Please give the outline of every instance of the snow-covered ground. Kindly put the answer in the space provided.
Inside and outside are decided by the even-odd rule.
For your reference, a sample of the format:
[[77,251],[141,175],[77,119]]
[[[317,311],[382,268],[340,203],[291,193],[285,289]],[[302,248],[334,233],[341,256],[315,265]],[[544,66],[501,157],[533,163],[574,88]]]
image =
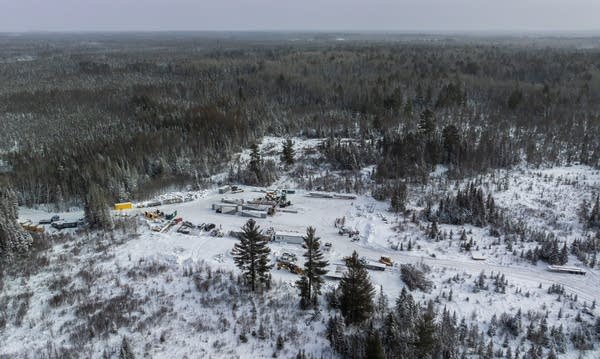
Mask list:
[[[288,196],[296,213],[279,212],[264,219],[255,219],[261,228],[304,233],[308,226],[314,226],[323,242],[332,242],[332,250],[326,255],[330,263],[339,263],[354,251],[371,260],[384,256],[391,257],[396,265],[383,271],[370,271],[371,279],[391,298],[395,298],[404,285],[400,279],[398,264],[426,264],[432,268],[428,276],[435,285],[430,293],[415,292],[417,300],[433,299],[461,316],[485,326],[493,314],[514,313],[519,309],[524,313],[549,312],[548,325],[576,326],[573,319],[586,305],[588,316],[599,314],[592,303],[600,298],[600,278],[596,269],[588,269],[586,277],[548,272],[543,264],[534,265],[515,257],[502,246],[487,245],[494,240],[486,230],[469,226],[464,227],[476,240],[486,261],[473,260],[470,253],[460,252],[458,237],[463,227],[443,225],[439,229],[455,233],[453,239],[436,242],[426,238],[422,227],[387,211],[389,204],[362,195],[352,200],[308,197],[306,191],[299,190]],[[122,335],[128,335],[138,353],[160,357],[223,353],[227,356],[256,357],[269,356],[273,353],[272,342],[251,341],[247,344],[240,344],[236,325],[228,326],[220,340],[208,329],[195,341],[189,333],[191,322],[203,319],[210,323],[217,323],[219,316],[236,316],[225,306],[214,305],[205,309],[192,303],[202,300],[193,290],[194,281],[182,275],[188,268],[205,266],[228,273],[236,271],[230,252],[237,239],[226,234],[239,229],[248,219],[238,215],[218,214],[210,208],[213,203],[219,203],[222,198],[250,200],[264,195],[259,188],[244,187],[245,192],[234,194],[219,194],[216,189],[196,193],[194,201],[158,207],[166,214],[176,210],[180,217],[195,224],[214,223],[227,235],[213,238],[208,232],[194,231],[189,235],[177,233],[176,227],[165,233],[152,232],[142,215],[144,208],[129,211],[139,224],[136,235],[104,245],[93,244],[103,249],[84,255],[73,255],[74,247],[87,245],[63,243],[55,245],[50,255],[53,261],[63,260],[72,270],[62,273],[76,282],[90,257],[100,275],[90,286],[92,295],[103,297],[103,287],[118,291],[129,285],[135,298],[148,294],[138,319],[168,303],[168,310],[173,316],[160,330],[168,332],[169,344],[162,341],[159,329],[143,334],[116,332],[87,350],[96,357],[101,346],[116,347]],[[547,177],[540,171],[511,173],[509,188],[493,192],[500,206],[515,214],[527,213],[532,223],[544,224],[537,216],[556,216],[560,218],[558,230],[583,231],[572,212],[583,197],[589,197],[598,182],[598,173],[583,166],[550,170]],[[54,309],[49,304],[54,291],[38,290],[61,274],[41,272],[28,279],[24,287],[20,280],[6,282],[4,292],[17,297],[25,289],[32,292],[28,312],[20,329],[9,324],[0,337],[6,344],[0,353],[10,355],[23,352],[24,348],[37,348],[45,346],[50,334],[60,336],[61,329],[72,321],[77,322],[77,308],[60,306]],[[283,310],[301,316],[296,310],[296,294],[293,285],[298,276],[282,270],[272,270],[278,288],[268,296]],[[318,355],[324,354],[326,346],[321,335],[315,335],[307,327],[322,332],[324,323],[297,324],[300,341],[313,344],[299,347]],[[508,282],[506,293],[495,293],[490,278],[488,290],[474,291],[473,283],[482,271],[488,276],[503,274]],[[303,250],[299,245],[272,242],[272,260],[285,251],[302,257]],[[333,222],[344,216],[347,227],[360,231],[360,240],[354,241],[339,234]],[[165,267],[142,281],[128,273],[148,267]],[[51,214],[39,210],[21,209],[21,218],[36,221]],[[557,302],[555,294],[548,294],[548,286],[560,283],[565,289],[565,299]],[[413,251],[394,250],[400,242],[406,246],[408,239],[413,243]],[[79,219],[83,213],[76,211],[60,214],[67,219]],[[594,359],[600,352],[588,352],[587,357]],[[541,208],[547,199],[555,204]],[[331,279],[326,286],[333,287],[337,283]],[[453,294],[452,301],[445,299],[451,290]],[[287,299],[288,307],[280,302],[282,297]],[[248,306],[252,299],[238,305]],[[63,315],[55,318],[57,308]],[[226,283],[218,287],[225,291]],[[571,255],[570,263],[576,261]]]
[[[334,357],[323,334],[327,309],[317,318],[311,319],[312,314],[298,310],[297,292],[294,286],[297,276],[284,270],[273,269],[274,289],[264,297],[250,295],[239,290],[231,250],[237,241],[229,232],[239,230],[249,218],[217,213],[210,208],[223,198],[248,201],[264,195],[265,188],[242,187],[245,192],[220,194],[216,188],[194,192],[166,193],[156,198],[189,197],[192,201],[149,208],[138,208],[113,215],[128,224],[128,231],[117,229],[113,234],[93,234],[64,230],[71,237],[55,238],[41,257],[39,268],[29,268],[30,275],[5,278],[0,297],[0,304],[11,308],[9,317],[0,316],[0,356],[38,356],[47,353],[82,349],[86,357],[112,356],[120,346],[122,337],[127,337],[137,355],[152,357],[248,357],[294,356],[300,348],[318,357]],[[297,190],[288,196],[296,213],[278,211],[275,215],[256,219],[263,230],[305,233],[307,226],[313,226],[321,240],[333,244],[325,256],[331,264],[337,264],[354,251],[373,262],[384,256],[391,258],[395,265],[383,271],[369,271],[374,286],[381,287],[392,303],[404,285],[400,277],[400,264],[411,264],[430,269],[426,276],[434,283],[430,293],[414,292],[415,299],[422,302],[430,300],[485,330],[492,316],[507,313],[513,315],[519,310],[532,321],[547,313],[549,326],[563,325],[566,334],[579,326],[576,316],[590,323],[600,314],[594,303],[600,299],[600,271],[585,267],[588,275],[580,276],[549,272],[545,263],[532,264],[516,255],[486,228],[438,224],[444,240],[431,240],[426,234],[429,223],[389,212],[389,203],[376,201],[368,195],[359,195],[354,199],[321,198],[308,196],[308,191]],[[446,177],[446,169],[440,165],[431,175],[431,184],[425,188],[409,186],[407,208],[416,214],[424,208],[424,198],[441,198],[474,179],[493,198],[508,220],[523,222],[530,228],[551,233],[562,243],[586,236],[589,231],[579,222],[578,209],[585,199],[589,204],[600,191],[600,172],[584,166],[537,169],[524,167],[509,171],[499,171],[473,179],[452,183]],[[177,232],[175,227],[164,233],[154,232],[142,212],[158,208],[167,214],[177,210],[178,216],[194,224],[213,223],[226,235],[218,238],[197,229],[187,235]],[[296,157],[306,159],[315,156],[314,149],[323,140],[294,138]],[[266,137],[259,147],[263,158],[278,161],[282,138]],[[302,259],[303,249],[299,245],[271,242],[272,261],[286,251]],[[34,222],[51,217],[55,213],[21,207],[20,218]],[[345,226],[360,232],[357,242],[339,234],[334,224],[337,218],[345,218]],[[287,173],[269,188],[294,188],[297,181]],[[459,236],[463,232],[476,243],[474,252],[461,251]],[[68,221],[83,217],[83,211],[75,209],[58,215]],[[507,290],[497,292],[492,276],[504,275]],[[536,242],[520,241],[512,245],[517,253],[534,247]],[[250,157],[247,149],[233,160],[232,165],[245,164]],[[479,290],[473,285],[481,273],[485,273],[487,289]],[[600,348],[580,354],[582,358],[600,358]],[[551,285],[564,286],[565,294],[547,293]],[[565,358],[579,358],[579,354],[570,343]],[[569,264],[585,268],[573,255],[569,255]],[[525,348],[522,337],[513,340],[510,345]],[[284,339],[284,348],[275,348],[279,333]],[[227,177],[226,173],[212,177],[213,181],[222,182]],[[329,279],[325,287],[334,288],[338,282]],[[371,166],[363,171],[366,181],[372,170]],[[60,234],[56,230],[46,226],[47,234]],[[503,339],[499,336],[492,339],[498,347]]]

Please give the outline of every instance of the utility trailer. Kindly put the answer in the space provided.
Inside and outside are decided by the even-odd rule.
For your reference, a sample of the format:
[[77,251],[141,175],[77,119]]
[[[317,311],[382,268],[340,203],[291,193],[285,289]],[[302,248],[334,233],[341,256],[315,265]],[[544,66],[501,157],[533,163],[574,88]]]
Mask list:
[[42,225],[43,224],[52,224],[52,223],[60,220],[60,217],[58,215],[54,215],[49,219],[44,219],[40,220],[38,224]]
[[551,272],[564,273],[581,275],[585,275],[587,272],[579,267],[569,266],[549,265],[546,269]]

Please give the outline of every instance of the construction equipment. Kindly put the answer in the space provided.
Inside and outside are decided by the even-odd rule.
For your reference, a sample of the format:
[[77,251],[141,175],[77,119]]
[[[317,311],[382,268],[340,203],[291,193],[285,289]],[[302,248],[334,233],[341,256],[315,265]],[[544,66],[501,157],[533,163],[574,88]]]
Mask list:
[[391,258],[390,257],[382,256],[381,256],[379,260],[379,262],[386,265],[387,266],[393,266],[393,262]]
[[281,262],[289,263],[293,263],[297,261],[297,257],[296,255],[292,253],[284,252],[280,257],[278,260]]
[[162,218],[165,216],[164,212],[161,211],[157,209],[158,210],[152,211],[145,211],[144,213],[144,217],[151,220],[157,220]]
[[224,234],[221,229],[213,229],[210,233],[211,236],[216,237],[224,237]]
[[303,275],[304,274],[304,270],[298,266],[292,263],[279,261],[277,263],[277,268],[278,270],[283,269],[287,270],[292,273],[299,275]]
[[244,190],[237,186],[233,185],[231,187],[231,193],[239,193],[244,192]]
[[284,191],[281,195],[276,198],[280,207],[283,208],[284,208],[291,205],[291,201],[289,201],[287,200],[287,196],[285,192]]
[[26,230],[27,231],[35,233],[44,233],[45,230],[43,226],[40,226],[35,224],[28,220],[26,221],[21,223],[22,228]]
[[351,229],[347,227],[343,226],[341,226],[338,231],[339,234],[342,235],[348,234],[348,235],[350,238],[357,237],[361,234],[360,233],[359,231],[355,229]]
[[175,218],[177,215],[177,211],[175,210],[174,212],[165,216],[166,221],[167,220],[171,220],[175,219]]
[[334,226],[336,228],[343,228],[345,224],[345,215],[344,217],[338,218],[335,219]]

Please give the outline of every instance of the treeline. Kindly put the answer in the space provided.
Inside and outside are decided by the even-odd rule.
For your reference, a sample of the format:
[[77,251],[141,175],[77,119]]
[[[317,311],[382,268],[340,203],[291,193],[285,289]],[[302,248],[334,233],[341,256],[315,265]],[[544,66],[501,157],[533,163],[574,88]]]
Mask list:
[[[397,43],[387,42],[360,43],[298,42],[291,46],[284,40],[270,41],[183,37],[174,41],[124,37],[118,40],[113,38],[92,50],[71,39],[44,39],[56,45],[53,52],[35,42],[18,47],[35,55],[36,61],[7,63],[0,68],[0,118],[3,125],[0,146],[13,171],[8,174],[21,202],[30,205],[51,201],[62,206],[81,203],[90,179],[104,189],[110,201],[143,197],[171,185],[193,184],[222,167],[231,153],[267,134],[332,138],[319,150],[334,169],[355,172],[366,165],[377,165],[374,177],[380,184],[390,180],[427,181],[427,174],[437,165],[444,163],[453,177],[472,175],[491,168],[509,167],[525,159],[532,164],[576,162],[597,166],[600,158],[600,144],[594,140],[599,132],[600,80],[596,69],[600,53],[562,48],[528,49],[519,46],[474,44]],[[333,139],[343,137],[360,141],[345,144]]]
[[8,258],[12,257],[17,254],[25,253],[33,243],[33,239],[30,233],[25,231],[18,222],[18,217],[17,198],[14,192],[0,182],[0,281],[1,283],[3,268],[3,262]]

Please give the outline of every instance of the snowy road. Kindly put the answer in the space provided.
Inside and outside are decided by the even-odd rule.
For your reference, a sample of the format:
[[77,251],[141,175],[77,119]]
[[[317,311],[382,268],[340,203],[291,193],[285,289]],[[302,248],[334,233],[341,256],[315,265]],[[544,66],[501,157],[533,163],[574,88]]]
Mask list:
[[422,262],[432,267],[444,268],[476,275],[483,271],[488,275],[492,272],[504,274],[509,283],[516,280],[531,287],[537,287],[540,283],[546,288],[553,283],[563,285],[567,293],[576,294],[580,299],[589,303],[600,300],[600,276],[591,270],[584,276],[550,272],[545,269],[545,265],[524,267],[517,265],[500,265],[467,259],[442,259],[396,251],[384,248],[372,248],[349,242],[347,253],[356,250],[363,256],[373,259],[379,258],[382,254],[391,257],[397,264],[414,264]]

